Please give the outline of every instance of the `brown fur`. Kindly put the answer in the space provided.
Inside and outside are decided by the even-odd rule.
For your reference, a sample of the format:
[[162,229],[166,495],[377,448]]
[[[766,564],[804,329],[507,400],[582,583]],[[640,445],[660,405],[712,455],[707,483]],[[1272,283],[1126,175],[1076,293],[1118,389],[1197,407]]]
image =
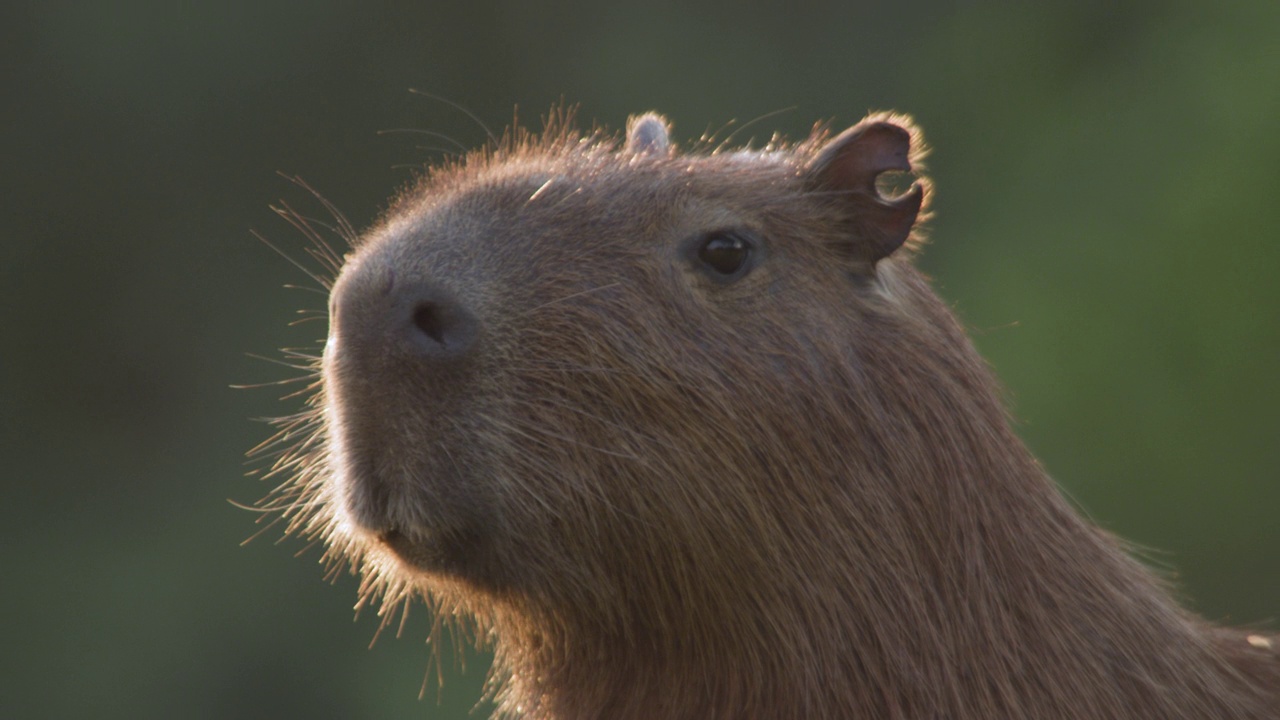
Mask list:
[[[559,122],[540,137],[512,131],[498,146],[431,172],[357,242],[335,286],[333,327],[312,412],[287,420],[282,442],[303,438],[278,464],[295,475],[268,503],[362,573],[364,600],[382,598],[387,613],[417,595],[433,603],[441,621],[463,620],[496,655],[491,687],[503,716],[538,718],[1280,718],[1280,642],[1209,626],[1178,608],[1158,579],[1075,513],[1010,428],[997,385],[956,320],[909,261],[918,238],[882,260],[850,195],[814,185],[815,161],[829,144],[824,131],[797,145],[738,151],[707,147],[679,154],[651,121],[624,146],[606,135],[580,136]],[[421,279],[472,313],[479,333],[466,357],[424,366],[360,334],[379,296]],[[747,228],[764,243],[760,264],[737,282],[720,283],[696,269],[679,242],[721,228]],[[908,117],[881,114],[867,120],[908,129],[917,173],[923,146]]]

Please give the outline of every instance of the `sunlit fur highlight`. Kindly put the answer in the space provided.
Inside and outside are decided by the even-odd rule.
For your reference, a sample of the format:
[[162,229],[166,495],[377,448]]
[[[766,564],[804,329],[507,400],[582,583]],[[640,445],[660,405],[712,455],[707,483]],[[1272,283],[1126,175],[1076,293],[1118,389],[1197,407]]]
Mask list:
[[[512,574],[482,579],[445,577],[409,567],[345,520],[334,494],[333,424],[319,357],[294,358],[311,372],[304,412],[277,421],[278,435],[259,449],[283,483],[261,505],[296,535],[324,542],[332,573],[348,567],[360,576],[360,606],[376,606],[385,626],[417,598],[431,606],[437,625],[496,653],[488,690],[503,718],[1277,718],[1280,666],[1273,648],[1203,623],[1177,607],[1162,584],[1108,536],[1080,519],[1013,433],[992,376],[949,311],[909,262],[920,233],[862,283],[851,282],[851,243],[837,194],[821,198],[802,183],[807,163],[831,136],[823,127],[793,146],[775,138],[762,148],[742,151],[707,140],[683,153],[639,155],[605,132],[577,133],[566,114],[553,113],[541,135],[513,128],[492,146],[439,165],[402,193],[374,229],[359,238],[339,217],[330,229],[287,208],[281,211],[312,240],[319,263],[335,276],[343,262],[323,239],[331,228],[360,254],[454,202],[522,187],[529,225],[565,223],[566,243],[585,243],[587,227],[599,230],[606,265],[565,263],[571,251],[531,244],[524,261],[545,271],[516,305],[498,307],[504,331],[483,395],[483,423],[464,432],[473,446],[458,461],[504,521],[500,554]],[[670,199],[672,187],[692,178],[701,183],[708,224],[721,221],[718,202],[744,208],[775,245],[770,260],[734,290],[700,285],[619,239],[664,220],[636,198]],[[910,129],[916,172],[924,145],[909,117],[883,113],[873,117]],[[598,229],[581,216],[588,198],[603,216]],[[601,280],[601,270],[618,267],[626,282]]]

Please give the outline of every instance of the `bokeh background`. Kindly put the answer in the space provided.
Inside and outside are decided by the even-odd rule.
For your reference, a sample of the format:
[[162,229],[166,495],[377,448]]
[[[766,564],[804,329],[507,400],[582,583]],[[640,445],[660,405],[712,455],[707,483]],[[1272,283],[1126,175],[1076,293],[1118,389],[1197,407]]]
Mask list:
[[[1199,611],[1214,619],[1275,628],[1280,606],[1280,2],[1104,2],[699,3],[369,2],[326,0],[231,0],[204,2],[6,3],[2,11],[0,135],[0,569],[0,716],[7,718],[467,717],[483,680],[487,657],[470,651],[465,674],[446,661],[444,690],[437,692],[421,607],[398,640],[389,633],[368,650],[378,622],[370,613],[353,622],[354,579],[325,583],[317,553],[272,531],[243,547],[256,518],[227,501],[254,502],[269,486],[246,476],[243,453],[270,432],[252,419],[293,411],[277,388],[237,391],[228,386],[276,381],[295,373],[249,356],[320,343],[323,321],[288,327],[298,309],[323,308],[323,297],[281,287],[312,282],[250,234],[255,229],[296,257],[307,243],[267,208],[280,199],[318,215],[308,195],[276,174],[298,174],[362,226],[412,171],[455,145],[480,145],[485,131],[451,105],[408,93],[411,86],[448,99],[500,128],[516,109],[530,125],[560,98],[582,104],[581,117],[618,128],[629,113],[655,108],[671,115],[679,140],[786,108],[739,136],[804,135],[818,118],[851,125],[869,108],[912,112],[936,149],[929,164],[938,189],[932,245],[921,260],[1006,382],[1024,436],[1062,485],[1101,525],[1157,551]],[[447,139],[379,130],[427,129]]]

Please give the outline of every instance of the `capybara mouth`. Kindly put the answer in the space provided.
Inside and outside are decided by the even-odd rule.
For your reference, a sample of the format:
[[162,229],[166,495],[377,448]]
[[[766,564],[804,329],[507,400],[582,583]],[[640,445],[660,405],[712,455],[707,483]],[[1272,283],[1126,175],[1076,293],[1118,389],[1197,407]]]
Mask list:
[[379,542],[399,557],[407,561],[415,554],[420,554],[421,543],[417,543],[405,533],[398,529],[391,529],[380,532],[376,535]]
[[379,543],[405,564],[423,570],[437,569],[439,564],[439,553],[431,550],[430,545],[398,529],[391,529],[377,533],[376,537]]
[[462,531],[423,532],[416,530],[408,532],[396,528],[376,532],[377,542],[408,567],[433,574],[462,577],[474,574],[468,570],[476,561],[481,544],[475,534]]
[[404,537],[403,533],[397,529],[392,529],[379,533],[378,536],[379,540],[388,545],[393,545],[401,541]]

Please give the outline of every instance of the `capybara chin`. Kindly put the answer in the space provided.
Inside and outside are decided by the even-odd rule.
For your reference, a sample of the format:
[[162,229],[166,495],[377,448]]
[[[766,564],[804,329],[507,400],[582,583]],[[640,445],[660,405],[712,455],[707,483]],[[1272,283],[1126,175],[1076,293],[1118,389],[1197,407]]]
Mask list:
[[[1211,626],[1177,606],[1159,579],[1073,510],[1011,429],[997,385],[956,319],[912,264],[933,189],[922,173],[923,139],[908,117],[884,112],[833,136],[821,128],[798,145],[776,141],[761,149],[677,148],[659,115],[633,117],[624,138],[578,133],[556,116],[540,136],[514,129],[492,146],[432,169],[355,242],[331,290],[329,335],[310,412],[287,421],[282,440],[302,438],[278,465],[296,475],[265,504],[284,513],[294,531],[323,538],[333,559],[361,573],[363,601],[427,599],[445,625],[458,620],[495,653],[491,691],[503,718],[711,719],[1280,718],[1280,644],[1274,638]],[[914,180],[906,191],[886,191],[890,174]]]

